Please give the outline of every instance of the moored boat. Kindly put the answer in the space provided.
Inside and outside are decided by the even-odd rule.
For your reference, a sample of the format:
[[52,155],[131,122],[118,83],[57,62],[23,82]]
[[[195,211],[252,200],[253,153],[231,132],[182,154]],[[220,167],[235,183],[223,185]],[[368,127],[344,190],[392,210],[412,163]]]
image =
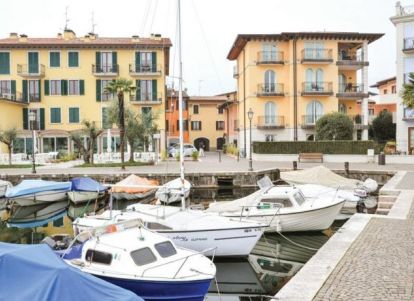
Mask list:
[[155,180],[151,180],[144,178],[131,174],[126,178],[112,186],[111,191],[113,197],[115,201],[119,202],[126,201],[132,201],[139,202],[153,200],[156,189],[159,183]]
[[[173,180],[168,182],[161,187],[157,190],[155,195],[158,200],[162,203],[169,204],[182,201],[181,200],[182,188],[182,183],[181,178],[177,178]],[[188,198],[190,193],[191,187],[191,183],[187,180],[184,179],[184,198]]]
[[78,177],[71,179],[72,186],[71,187],[71,191],[68,192],[68,196],[71,201],[75,204],[83,203],[100,198],[109,188],[104,186],[98,182],[88,177]]

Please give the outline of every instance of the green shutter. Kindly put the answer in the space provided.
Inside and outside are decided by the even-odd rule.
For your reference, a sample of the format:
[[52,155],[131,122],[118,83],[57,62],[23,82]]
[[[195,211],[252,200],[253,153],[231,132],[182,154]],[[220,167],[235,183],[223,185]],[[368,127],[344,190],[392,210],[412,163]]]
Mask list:
[[23,80],[22,83],[22,92],[23,100],[26,102],[28,102],[28,84],[27,80]]
[[98,50],[96,53],[96,57],[94,58],[96,58],[95,63],[96,67],[96,71],[99,71],[101,69],[100,62],[101,54]]
[[79,67],[79,53],[77,52],[69,52],[68,57],[68,66],[71,67]]
[[138,72],[140,71],[140,67],[141,53],[139,52],[135,52],[135,71]]
[[79,109],[77,108],[69,108],[69,122],[72,123],[79,123]]
[[79,83],[80,95],[85,95],[85,85],[84,80],[80,80]]
[[16,95],[16,82],[15,80],[11,80],[11,93],[12,95]]
[[152,72],[157,72],[157,54],[156,52],[152,52]]
[[112,52],[112,70],[113,72],[117,72],[118,71],[117,66],[117,52],[113,51],[115,52]]
[[38,101],[41,101],[41,81],[39,80],[37,81],[38,89]]
[[61,80],[61,95],[68,95],[68,80]]
[[152,80],[152,99],[153,101],[157,101],[157,80]]
[[50,122],[53,123],[61,123],[61,109],[59,108],[51,108],[50,111]]
[[23,108],[23,128],[24,130],[28,130],[28,108]]
[[141,80],[136,80],[136,101],[140,101],[141,99]]
[[45,80],[44,83],[44,91],[45,89],[44,93],[45,95],[49,95],[50,90],[49,85],[49,80]]
[[99,80],[96,80],[96,101],[101,101],[101,80],[97,79]]
[[0,74],[10,74],[10,53],[6,52],[1,52],[0,55]]
[[44,108],[40,108],[40,130],[45,130],[45,110]]
[[60,67],[60,52],[50,52],[50,67]]

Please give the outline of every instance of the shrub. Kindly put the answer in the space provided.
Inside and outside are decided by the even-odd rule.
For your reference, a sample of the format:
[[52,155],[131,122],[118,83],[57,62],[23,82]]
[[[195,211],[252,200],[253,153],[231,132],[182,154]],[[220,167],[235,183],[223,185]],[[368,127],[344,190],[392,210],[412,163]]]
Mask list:
[[382,111],[372,122],[372,126],[373,134],[375,141],[382,143],[389,140],[395,140],[396,136],[396,126],[393,122],[391,113],[387,111]]
[[161,159],[162,161],[166,161],[168,157],[168,153],[167,150],[163,150],[161,153]]
[[347,115],[337,112],[324,115],[316,122],[316,140],[353,140],[353,123],[351,119]]
[[231,143],[227,145],[226,146],[226,153],[229,154],[236,156],[239,154],[239,150],[235,144]]
[[191,156],[192,156],[193,161],[197,161],[199,157],[199,152],[198,151],[194,151]]

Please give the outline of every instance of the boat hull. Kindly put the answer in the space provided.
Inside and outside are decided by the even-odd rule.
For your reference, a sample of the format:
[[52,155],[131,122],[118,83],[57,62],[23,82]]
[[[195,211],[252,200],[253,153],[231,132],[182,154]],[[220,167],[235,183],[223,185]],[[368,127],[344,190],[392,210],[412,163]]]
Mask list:
[[93,200],[94,201],[98,198],[100,197],[100,193],[95,192],[83,191],[72,191],[68,192],[68,197],[70,200],[71,201],[76,204],[83,203]]
[[174,301],[178,300],[189,301],[203,301],[211,282],[211,279],[192,281],[153,281],[137,280],[108,277],[99,275],[94,275],[111,283],[131,291],[147,301],[149,300],[154,301]]
[[33,212],[29,213],[30,211],[25,209],[38,206],[24,206],[20,208],[22,209],[20,212],[19,207],[14,214],[12,215],[8,221],[10,223],[15,223],[13,224],[21,223],[36,222],[34,221],[46,220],[54,216],[65,211],[68,205],[67,201],[62,201],[60,202],[52,203],[36,210],[35,208]]
[[67,192],[66,190],[62,191],[57,190],[59,191],[48,191],[22,196],[17,197],[13,198],[10,198],[10,201],[12,201],[16,204],[20,206],[31,206],[35,204],[46,203],[44,204],[55,202],[63,201],[67,199]]

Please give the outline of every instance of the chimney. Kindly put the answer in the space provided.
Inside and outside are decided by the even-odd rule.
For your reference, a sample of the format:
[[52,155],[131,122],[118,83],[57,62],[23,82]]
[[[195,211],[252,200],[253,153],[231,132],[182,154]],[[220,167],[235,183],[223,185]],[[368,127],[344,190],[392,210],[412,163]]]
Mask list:
[[21,34],[19,40],[21,42],[27,42],[27,37],[29,37],[25,34]]
[[57,36],[58,39],[62,39],[63,37],[61,33],[58,33]]
[[18,39],[18,34],[14,32],[12,32],[11,34],[10,32],[9,38],[12,39]]
[[138,43],[140,40],[139,41],[139,36],[137,35],[133,35],[132,38],[132,42]]
[[96,40],[98,36],[98,34],[94,33],[90,32],[92,33],[87,34],[89,35],[89,39],[92,40]]
[[150,37],[151,39],[156,40],[161,40],[161,34],[158,34],[152,33]]
[[76,35],[75,32],[69,29],[65,29],[63,34],[63,38],[66,40],[71,40],[76,39]]

